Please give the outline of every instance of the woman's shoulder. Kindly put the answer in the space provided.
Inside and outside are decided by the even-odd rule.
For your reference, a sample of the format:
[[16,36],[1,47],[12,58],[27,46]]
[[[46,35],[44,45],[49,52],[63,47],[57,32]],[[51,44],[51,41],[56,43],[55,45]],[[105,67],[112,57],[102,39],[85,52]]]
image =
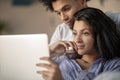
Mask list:
[[120,58],[118,57],[114,57],[116,58],[113,58],[109,60],[106,61],[108,62],[120,62]]
[[120,63],[120,58],[118,57],[114,57],[116,58],[107,59],[103,59],[103,62],[107,63],[106,64],[119,63]]
[[104,66],[106,70],[118,70],[116,69],[120,70],[120,58],[116,57],[111,59],[105,61],[105,62]]

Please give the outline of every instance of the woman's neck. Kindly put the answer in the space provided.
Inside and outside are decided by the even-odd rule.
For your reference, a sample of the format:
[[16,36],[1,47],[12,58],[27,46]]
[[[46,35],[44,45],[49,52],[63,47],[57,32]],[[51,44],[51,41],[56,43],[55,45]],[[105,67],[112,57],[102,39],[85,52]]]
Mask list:
[[88,63],[92,63],[96,61],[99,57],[99,56],[86,55],[82,55],[84,56],[80,59]]
[[99,58],[99,55],[83,55],[81,59],[76,59],[77,63],[81,66],[82,69],[88,70],[93,63]]

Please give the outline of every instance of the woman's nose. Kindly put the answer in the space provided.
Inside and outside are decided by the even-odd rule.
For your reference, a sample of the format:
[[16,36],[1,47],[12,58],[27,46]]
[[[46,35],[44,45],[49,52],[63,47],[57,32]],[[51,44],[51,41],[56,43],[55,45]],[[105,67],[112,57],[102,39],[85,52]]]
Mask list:
[[79,43],[82,42],[82,37],[83,36],[80,35],[76,36],[75,41],[75,42]]

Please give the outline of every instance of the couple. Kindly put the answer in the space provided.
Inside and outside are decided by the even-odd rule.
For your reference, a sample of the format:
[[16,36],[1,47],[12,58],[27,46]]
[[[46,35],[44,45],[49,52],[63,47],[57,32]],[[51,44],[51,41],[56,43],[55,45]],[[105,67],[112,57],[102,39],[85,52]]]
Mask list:
[[[44,67],[48,69],[50,71],[38,71],[38,74],[41,74],[44,78],[46,80],[93,80],[95,77],[104,72],[111,71],[120,71],[120,42],[119,44],[120,39],[120,35],[115,23],[107,16],[100,10],[95,8],[91,8],[87,7],[86,0],[53,0],[54,1],[50,3],[46,2],[51,0],[40,0],[46,3],[44,4],[48,6],[51,10],[56,12],[66,24],[62,24],[56,29],[59,29],[55,33],[52,38],[53,42],[51,42],[50,47],[49,45],[52,58],[49,58],[45,57],[40,59],[45,60],[46,60],[50,62],[50,64],[44,64],[38,63],[37,66],[40,67]],[[70,51],[66,51],[66,47],[67,49],[69,47],[70,47],[74,48]],[[64,33],[58,34],[56,34],[59,30],[63,32]],[[74,39],[72,40],[74,41],[62,41],[67,39],[70,40]],[[72,29],[68,29],[69,27],[65,27],[67,23],[68,26]],[[65,31],[69,31],[67,32],[65,34]]]

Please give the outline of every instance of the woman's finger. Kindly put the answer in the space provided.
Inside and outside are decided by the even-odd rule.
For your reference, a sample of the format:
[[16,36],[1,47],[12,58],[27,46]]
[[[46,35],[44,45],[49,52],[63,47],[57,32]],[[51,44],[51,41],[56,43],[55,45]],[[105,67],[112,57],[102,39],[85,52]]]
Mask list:
[[50,71],[37,71],[37,73],[41,75],[45,80],[48,80],[49,76],[51,73],[48,72]]
[[56,67],[58,65],[54,62],[53,61],[51,58],[47,57],[43,57],[41,58],[40,59],[40,60],[44,60],[49,62],[49,64],[40,64],[42,63],[38,64],[37,65],[37,66],[41,66],[45,67],[43,66],[50,67]]
[[37,65],[36,63],[36,66],[45,68],[49,70],[49,68],[50,70],[52,66],[49,64],[42,63],[38,63]]

